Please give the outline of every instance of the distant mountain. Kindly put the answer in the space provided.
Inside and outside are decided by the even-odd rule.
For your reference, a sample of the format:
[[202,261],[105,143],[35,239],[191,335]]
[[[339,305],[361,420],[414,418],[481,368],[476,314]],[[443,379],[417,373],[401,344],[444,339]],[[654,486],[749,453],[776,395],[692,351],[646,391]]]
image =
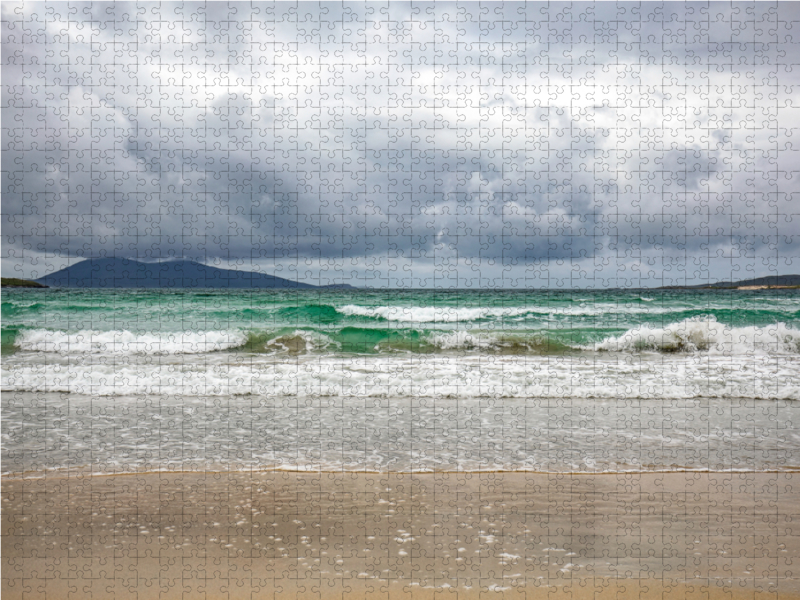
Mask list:
[[770,287],[776,286],[781,287],[796,286],[800,286],[800,275],[772,275],[763,277],[733,282],[719,282],[711,284],[703,284],[688,286],[669,286],[660,289],[733,289],[743,287],[765,286]]
[[261,273],[222,269],[187,260],[178,260],[156,263],[145,263],[125,258],[99,258],[86,260],[36,280],[39,283],[52,287],[85,288],[206,288],[229,289],[308,289],[324,287],[347,288],[351,287],[344,284],[332,286],[315,286]]

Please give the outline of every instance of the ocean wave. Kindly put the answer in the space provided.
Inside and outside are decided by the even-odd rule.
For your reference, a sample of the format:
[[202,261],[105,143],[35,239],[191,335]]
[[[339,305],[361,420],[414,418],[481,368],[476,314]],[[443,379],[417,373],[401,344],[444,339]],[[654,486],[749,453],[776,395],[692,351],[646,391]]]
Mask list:
[[308,352],[321,351],[340,347],[331,337],[320,332],[296,329],[295,330],[267,331],[250,331],[245,334],[245,341],[234,349],[241,350],[252,352],[284,352],[295,355],[304,354]]
[[322,304],[311,304],[294,307],[284,307],[276,310],[275,313],[276,324],[287,321],[316,323],[323,324],[334,323],[340,320],[342,315],[334,306]]
[[392,354],[399,353],[426,354],[476,350],[486,354],[553,354],[576,350],[575,348],[542,333],[526,334],[515,334],[496,332],[431,331],[412,329],[369,328],[348,326],[344,328],[322,332],[307,329],[285,330],[278,332],[249,332],[245,342],[238,349],[261,353],[286,351],[291,354],[337,351],[343,353],[368,354]]
[[0,305],[0,315],[5,319],[11,318],[20,315],[39,312],[46,306],[42,303],[36,302],[27,304],[18,302],[2,302]]
[[[585,303],[557,306],[540,305],[536,306],[498,307],[434,307],[393,305],[375,306],[346,305],[337,309],[340,314],[388,321],[415,323],[445,323],[472,322],[485,320],[508,319],[574,317],[593,317],[615,315],[637,315],[648,316],[666,314],[689,317],[709,311],[688,306],[678,307],[653,306],[654,299],[643,297],[618,303]],[[727,309],[721,307],[718,312],[735,319],[760,318],[790,318],[798,316],[796,312],[789,314],[781,311],[744,309]]]
[[244,332],[236,331],[179,332],[163,333],[136,333],[126,330],[99,331],[93,330],[83,330],[72,333],[42,329],[30,329],[20,331],[15,335],[14,346],[23,351],[56,353],[61,354],[146,354],[159,355],[182,354],[199,354],[235,348],[243,345],[247,338]]
[[415,322],[433,323],[437,322],[444,323],[475,321],[488,318],[497,318],[521,316],[528,314],[548,314],[540,309],[538,311],[527,307],[489,307],[477,308],[406,306],[384,306],[370,307],[354,305],[347,305],[337,309],[341,313],[348,316],[357,316],[382,319],[388,321]]
[[539,354],[543,355],[563,353],[579,349],[544,333],[522,334],[486,332],[476,332],[455,331],[451,332],[435,333],[429,336],[429,342],[435,347],[442,350],[479,350],[490,353],[518,355],[533,354]]
[[588,360],[550,360],[522,357],[489,358],[479,355],[369,356],[352,362],[333,356],[256,356],[244,362],[219,354],[199,364],[177,358],[154,361],[105,361],[99,356],[53,360],[47,363],[2,361],[2,391],[61,392],[101,396],[121,396],[158,394],[192,396],[252,395],[259,397],[337,397],[430,398],[525,398],[664,399],[711,398],[800,400],[797,363],[791,358],[713,355],[700,362],[676,354],[626,361],[605,353]]
[[3,355],[12,354],[17,350],[16,341],[22,330],[22,327],[9,326],[4,326],[0,331],[0,353]]
[[350,326],[340,327],[283,327],[267,330],[234,329],[193,332],[147,332],[82,330],[75,332],[17,327],[4,327],[2,331],[3,354],[19,351],[66,354],[163,355],[200,354],[224,351],[233,352],[307,354],[416,354],[459,353],[463,355],[554,355],[579,352],[614,352],[705,353],[735,355],[800,353],[800,331],[782,323],[765,326],[732,327],[719,322],[712,316],[688,318],[659,327],[651,324],[640,325],[596,341],[603,330],[577,329],[494,330],[490,328],[463,330]]
[[713,316],[699,316],[690,318],[661,327],[650,325],[641,325],[630,329],[621,335],[608,337],[602,341],[583,348],[599,351],[628,352],[654,351],[661,352],[706,352],[733,355],[747,354],[755,352],[782,353],[797,353],[800,349],[800,331],[781,323],[760,327],[755,326],[733,327],[721,323]]

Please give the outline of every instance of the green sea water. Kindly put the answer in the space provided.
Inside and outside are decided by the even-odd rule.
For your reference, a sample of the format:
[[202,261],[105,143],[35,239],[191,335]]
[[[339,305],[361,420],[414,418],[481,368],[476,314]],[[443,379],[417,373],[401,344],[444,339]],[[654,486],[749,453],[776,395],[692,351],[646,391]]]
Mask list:
[[[260,353],[383,354],[402,353],[475,352],[493,354],[542,354],[609,349],[676,351],[704,350],[715,340],[701,327],[736,330],[750,339],[758,328],[777,327],[775,340],[752,340],[754,349],[760,342],[792,348],[793,332],[800,327],[800,293],[794,290],[756,291],[464,291],[348,291],[80,290],[4,291],[2,303],[2,349],[5,354],[21,350],[77,352],[107,350],[136,353],[172,353],[232,350]],[[747,344],[729,348],[730,352],[749,351]]]
[[461,291],[347,290],[257,291],[174,290],[4,290],[2,293],[2,435],[4,472],[76,468],[102,473],[168,469],[457,470],[507,470],[618,472],[653,470],[774,470],[800,468],[800,292],[793,290],[721,291]]

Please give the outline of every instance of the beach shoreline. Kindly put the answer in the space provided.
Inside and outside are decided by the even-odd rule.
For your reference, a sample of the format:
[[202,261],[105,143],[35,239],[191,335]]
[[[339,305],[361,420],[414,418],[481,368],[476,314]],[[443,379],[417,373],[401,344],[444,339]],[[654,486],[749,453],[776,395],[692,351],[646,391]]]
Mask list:
[[92,595],[117,598],[436,597],[607,597],[800,598],[800,580],[793,575],[793,564],[800,560],[800,486],[794,473],[697,472],[601,474],[484,473],[384,473],[263,471],[202,473],[144,473],[124,475],[6,476],[2,478],[3,598],[42,598]]

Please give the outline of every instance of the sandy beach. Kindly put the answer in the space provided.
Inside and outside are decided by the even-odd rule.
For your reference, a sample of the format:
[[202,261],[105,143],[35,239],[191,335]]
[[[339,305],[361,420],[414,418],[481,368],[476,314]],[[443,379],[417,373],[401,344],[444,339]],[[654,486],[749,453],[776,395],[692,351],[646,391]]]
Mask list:
[[156,473],[109,476],[6,476],[2,482],[3,598],[109,597],[120,598],[339,598],[516,597],[630,598],[649,597],[726,598],[800,598],[796,566],[800,560],[800,486],[792,473],[656,473],[615,475],[498,473],[306,473],[276,471],[256,473]]

